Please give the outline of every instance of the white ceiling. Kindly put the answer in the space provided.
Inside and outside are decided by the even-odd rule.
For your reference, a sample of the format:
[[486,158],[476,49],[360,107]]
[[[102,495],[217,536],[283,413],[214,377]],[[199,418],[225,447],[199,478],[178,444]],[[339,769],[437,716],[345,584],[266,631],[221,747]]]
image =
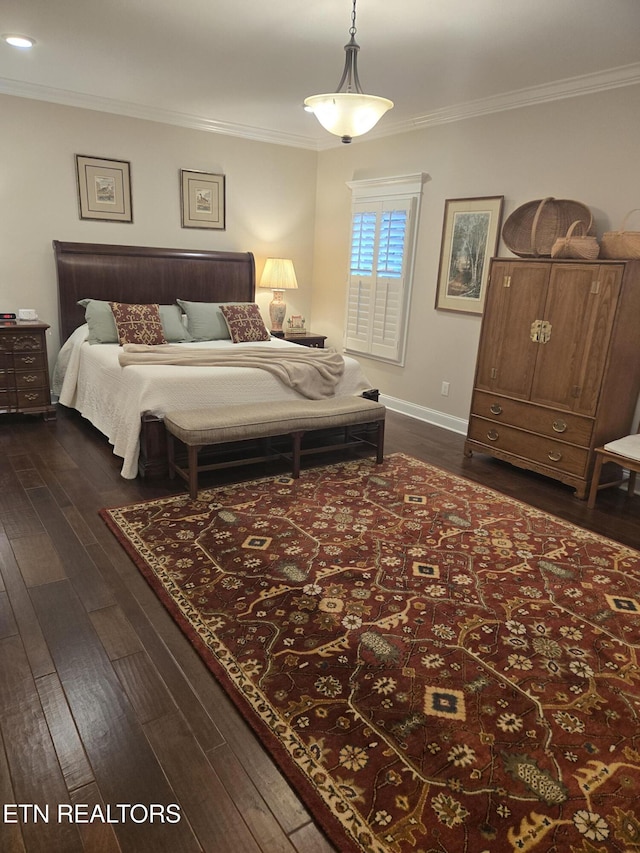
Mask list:
[[[0,33],[17,32],[33,36],[38,44],[30,51],[17,50],[0,41],[0,92],[314,149],[341,144],[301,108],[305,96],[335,90],[341,74],[351,15],[351,0],[0,0]],[[392,0],[357,0],[357,32],[360,80],[366,92],[391,98],[396,104],[369,136],[393,133],[424,125],[617,86],[640,83],[640,0]]]

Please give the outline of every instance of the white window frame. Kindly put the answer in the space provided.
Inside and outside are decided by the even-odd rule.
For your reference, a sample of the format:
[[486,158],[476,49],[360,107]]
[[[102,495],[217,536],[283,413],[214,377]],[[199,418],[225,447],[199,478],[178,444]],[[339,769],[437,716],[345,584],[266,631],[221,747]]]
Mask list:
[[[408,320],[413,278],[422,187],[426,177],[424,173],[410,175],[346,182],[352,193],[352,211],[350,227],[349,273],[348,277],[344,343],[346,352],[361,355],[404,366]],[[383,214],[390,211],[407,211],[407,218],[401,276],[387,277],[378,273],[379,228]],[[355,215],[364,213],[376,214],[376,227],[373,272],[368,276],[351,272]]]

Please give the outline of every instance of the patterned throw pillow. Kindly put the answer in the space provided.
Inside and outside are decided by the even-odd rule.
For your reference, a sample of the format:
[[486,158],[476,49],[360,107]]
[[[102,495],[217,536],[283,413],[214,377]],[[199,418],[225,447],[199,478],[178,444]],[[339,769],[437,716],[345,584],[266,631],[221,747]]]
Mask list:
[[257,303],[244,303],[240,304],[220,304],[220,309],[228,326],[231,339],[233,343],[264,341],[270,339],[270,335],[265,326],[258,307]]
[[134,344],[158,345],[167,343],[162,324],[158,304],[133,304],[110,302],[117,329],[119,342],[121,346],[127,343]]

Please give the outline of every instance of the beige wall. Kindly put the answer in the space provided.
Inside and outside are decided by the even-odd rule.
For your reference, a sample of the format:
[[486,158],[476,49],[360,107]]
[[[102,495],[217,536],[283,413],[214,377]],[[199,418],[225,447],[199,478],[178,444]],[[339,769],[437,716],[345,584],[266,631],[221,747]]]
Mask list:
[[[444,199],[504,194],[506,216],[521,203],[548,195],[586,202],[594,212],[598,233],[618,224],[626,212],[640,203],[640,170],[636,164],[640,131],[640,85],[491,115],[377,140],[371,139],[317,153],[108,114],[0,95],[0,311],[32,306],[52,326],[49,344],[51,362],[58,350],[57,299],[52,240],[205,248],[255,252],[258,275],[268,255],[293,257],[301,289],[286,295],[290,312],[310,317],[312,330],[329,335],[329,344],[341,348],[348,262],[350,199],[347,180],[427,172],[421,215],[406,363],[404,368],[362,358],[369,380],[402,411],[457,429],[464,429],[469,407],[480,322],[480,317],[434,310]],[[91,222],[79,220],[74,157],[76,153],[129,160],[132,168],[134,224]],[[227,181],[227,229],[223,232],[180,228],[179,170],[183,168],[225,173]],[[266,319],[270,292],[257,292]],[[450,383],[450,397],[439,394],[443,379]]]
[[[468,415],[481,317],[434,310],[442,223],[445,199],[499,195],[505,196],[505,217],[525,201],[550,196],[575,199],[591,206],[599,233],[618,226],[625,212],[640,205],[640,171],[638,160],[640,133],[640,85],[424,129],[390,138],[360,142],[319,153],[313,300],[312,309],[314,328],[329,334],[331,344],[341,345],[347,271],[350,197],[345,181],[420,172],[428,173],[423,195],[406,363],[404,368],[362,358],[370,383],[399,402],[400,410],[461,430]],[[440,396],[442,380],[450,382],[450,397]],[[640,230],[640,212],[634,225]],[[501,245],[500,253],[511,254]],[[640,358],[640,317],[638,345]]]
[[[317,153],[102,113],[0,95],[0,311],[13,311],[21,307],[34,307],[42,319],[50,324],[49,355],[52,362],[58,350],[57,290],[52,240],[158,246],[237,251],[254,251],[258,276],[267,257],[273,255],[293,258],[300,287],[286,297],[291,312],[308,315],[310,309]],[[74,154],[129,160],[131,167],[134,223],[130,224],[79,220]],[[227,189],[227,226],[225,231],[182,229],[180,222],[179,169],[195,169],[225,174]],[[267,321],[271,291],[258,291],[257,297]]]

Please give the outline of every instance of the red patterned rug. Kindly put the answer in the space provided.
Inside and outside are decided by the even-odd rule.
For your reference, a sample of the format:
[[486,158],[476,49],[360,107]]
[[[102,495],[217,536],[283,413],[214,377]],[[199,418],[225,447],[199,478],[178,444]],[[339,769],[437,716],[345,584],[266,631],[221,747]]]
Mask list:
[[279,476],[199,492],[197,502],[182,495],[101,512],[105,520],[265,744],[339,850],[378,853],[545,851],[592,853],[640,850],[640,553],[401,454],[393,454],[380,467],[366,460],[304,470],[299,481]]

